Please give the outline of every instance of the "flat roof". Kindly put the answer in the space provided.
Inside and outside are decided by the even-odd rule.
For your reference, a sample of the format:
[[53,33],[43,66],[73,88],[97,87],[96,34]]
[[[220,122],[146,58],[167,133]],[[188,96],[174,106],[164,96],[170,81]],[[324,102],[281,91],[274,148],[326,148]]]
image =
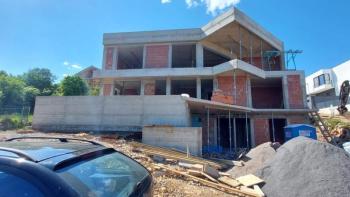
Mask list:
[[257,114],[269,114],[273,113],[278,114],[289,114],[287,115],[296,114],[305,114],[309,112],[315,111],[316,110],[308,109],[259,109],[241,106],[236,105],[226,104],[218,102],[189,97],[182,96],[182,97],[188,104],[190,109],[197,113],[205,113],[208,108],[210,112],[229,111],[242,113]]
[[201,28],[181,29],[168,30],[148,31],[131,32],[109,33],[105,33],[103,36],[103,45],[127,44],[148,43],[180,42],[194,42],[199,41],[203,39],[212,34],[218,30],[231,23],[236,22],[255,34],[279,50],[283,50],[283,42],[281,41],[271,33],[254,21],[248,16],[241,11],[236,8],[231,8],[226,12],[218,16],[208,23]]

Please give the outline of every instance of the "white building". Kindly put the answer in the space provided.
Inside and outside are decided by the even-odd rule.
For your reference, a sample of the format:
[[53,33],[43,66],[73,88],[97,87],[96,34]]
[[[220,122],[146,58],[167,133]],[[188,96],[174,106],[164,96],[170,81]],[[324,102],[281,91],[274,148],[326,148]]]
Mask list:
[[350,60],[349,60],[339,65],[329,69],[322,69],[306,77],[306,89],[308,100],[309,107],[315,106],[320,109],[327,108],[336,109],[339,103],[339,99],[340,87],[342,83],[346,80],[350,80]]

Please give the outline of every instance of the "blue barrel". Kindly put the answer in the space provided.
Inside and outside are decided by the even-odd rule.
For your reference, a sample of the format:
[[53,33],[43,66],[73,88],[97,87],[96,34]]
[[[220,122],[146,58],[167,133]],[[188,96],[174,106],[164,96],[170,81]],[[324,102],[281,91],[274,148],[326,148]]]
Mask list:
[[306,124],[292,124],[284,127],[285,135],[285,141],[287,141],[293,138],[300,136],[302,136],[317,140],[316,128],[313,126]]

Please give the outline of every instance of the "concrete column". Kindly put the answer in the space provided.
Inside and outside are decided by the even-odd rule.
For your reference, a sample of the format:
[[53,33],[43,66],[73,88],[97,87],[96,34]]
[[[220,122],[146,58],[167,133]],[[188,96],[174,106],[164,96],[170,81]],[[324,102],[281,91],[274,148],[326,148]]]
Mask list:
[[145,85],[145,80],[141,80],[140,94],[140,95],[144,95],[144,91],[145,87],[144,89]]
[[171,80],[168,76],[168,78],[166,78],[166,95],[171,95]]
[[251,134],[251,146],[252,148],[255,147],[255,136],[254,125],[254,121],[253,117],[250,117],[250,126],[251,130],[250,128]]
[[282,78],[282,83],[283,93],[283,97],[284,105],[285,109],[289,109],[290,108],[289,105],[289,101],[288,86],[287,75],[284,75]]
[[248,107],[252,107],[252,100],[251,85],[251,80],[249,74],[247,77],[247,83],[246,81],[247,85],[247,105]]
[[196,98],[201,99],[201,79],[198,77],[196,80]]
[[196,66],[197,68],[201,68],[204,67],[204,62],[203,51],[203,47],[201,43],[197,43],[196,46]]
[[146,60],[146,56],[147,58],[146,53],[147,55],[147,49],[146,45],[144,45],[143,50],[143,57],[142,64],[142,68],[145,68]]
[[306,86],[304,71],[301,75],[300,73],[300,83],[302,91],[303,102],[305,109],[307,106],[307,97],[306,90]]
[[112,70],[117,70],[118,58],[118,47],[114,47],[113,54],[113,59]]
[[215,76],[213,76],[213,91],[218,89],[218,84],[217,77]]
[[172,44],[169,44],[168,57],[168,68],[171,68],[172,66]]
[[106,49],[104,46],[103,51],[102,64],[102,70],[105,70],[106,56]]

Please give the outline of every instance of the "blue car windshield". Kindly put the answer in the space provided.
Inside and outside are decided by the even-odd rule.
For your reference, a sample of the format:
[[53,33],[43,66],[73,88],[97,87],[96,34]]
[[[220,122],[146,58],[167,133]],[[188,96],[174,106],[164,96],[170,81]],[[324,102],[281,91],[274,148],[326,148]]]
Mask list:
[[79,193],[84,196],[95,197],[129,196],[135,189],[138,184],[149,175],[148,171],[138,163],[127,157],[117,152],[116,153],[108,154],[91,160],[79,162],[74,165],[58,170],[57,173],[70,185]]

